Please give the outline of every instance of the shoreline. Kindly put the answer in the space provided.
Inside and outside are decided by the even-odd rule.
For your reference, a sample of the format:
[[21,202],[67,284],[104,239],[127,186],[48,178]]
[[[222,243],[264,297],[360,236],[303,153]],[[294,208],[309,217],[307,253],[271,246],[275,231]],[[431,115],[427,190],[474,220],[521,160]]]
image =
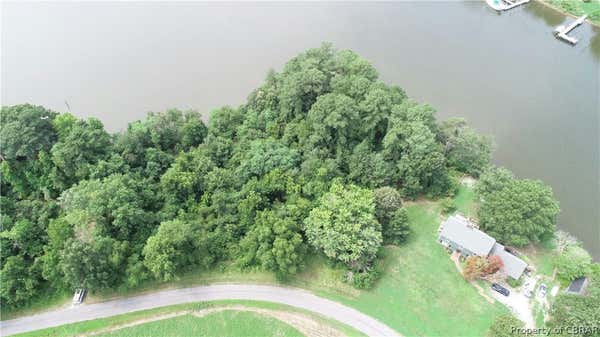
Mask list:
[[[572,18],[579,18],[579,16],[573,14],[565,11],[562,9],[544,0],[532,0],[535,2],[545,6],[559,13]],[[600,28],[600,23],[597,23],[592,21],[588,18],[586,18],[585,22],[596,28]]]

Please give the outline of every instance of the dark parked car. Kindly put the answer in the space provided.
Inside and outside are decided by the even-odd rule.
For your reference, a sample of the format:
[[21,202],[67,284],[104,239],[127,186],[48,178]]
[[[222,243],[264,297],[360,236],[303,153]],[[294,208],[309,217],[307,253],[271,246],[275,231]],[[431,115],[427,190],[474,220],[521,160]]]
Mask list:
[[493,283],[491,287],[492,289],[505,296],[509,296],[510,292],[509,290],[499,284],[495,283]]

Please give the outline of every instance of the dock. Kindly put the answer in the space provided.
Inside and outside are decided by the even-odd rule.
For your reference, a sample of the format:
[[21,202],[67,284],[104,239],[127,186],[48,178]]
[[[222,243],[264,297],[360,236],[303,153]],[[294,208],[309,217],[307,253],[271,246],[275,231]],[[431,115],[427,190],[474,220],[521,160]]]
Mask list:
[[577,19],[569,25],[566,27],[562,25],[558,26],[554,31],[555,36],[571,44],[575,45],[578,41],[579,40],[575,38],[567,35],[568,33],[584,22],[587,17],[587,15],[583,15],[583,16]]
[[520,6],[529,2],[531,0],[486,0],[486,3],[492,8],[500,12],[501,11],[506,11],[516,7]]

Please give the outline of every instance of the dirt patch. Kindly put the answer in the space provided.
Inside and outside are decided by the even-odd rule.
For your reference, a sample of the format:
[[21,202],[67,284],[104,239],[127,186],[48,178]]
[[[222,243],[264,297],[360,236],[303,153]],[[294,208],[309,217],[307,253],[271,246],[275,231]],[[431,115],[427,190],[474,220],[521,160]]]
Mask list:
[[474,187],[477,181],[475,178],[468,176],[466,176],[460,179],[460,183],[468,187]]
[[[237,305],[235,306],[228,306],[217,308],[213,308],[211,312],[227,310],[248,311],[275,318],[295,328],[307,337],[326,337],[324,336],[340,337],[345,336],[343,333],[336,329],[305,314],[297,312],[248,307]],[[194,312],[193,315],[200,317],[205,316],[204,310],[198,312]]]
[[176,317],[189,314],[193,315],[200,318],[213,313],[227,310],[251,312],[275,318],[293,327],[308,337],[342,337],[347,335],[323,322],[308,315],[299,312],[249,307],[238,305],[225,306],[193,311],[192,310],[184,311],[179,311],[167,314],[152,316],[137,320],[124,324],[114,326],[78,335],[78,337],[85,337],[97,335],[147,323]]
[[87,333],[79,334],[78,337],[85,337],[92,336],[117,330],[142,324],[156,321],[166,319],[172,318],[184,315],[190,313],[189,311],[178,311],[171,313],[165,314],[152,316],[137,320],[127,323],[113,326]]

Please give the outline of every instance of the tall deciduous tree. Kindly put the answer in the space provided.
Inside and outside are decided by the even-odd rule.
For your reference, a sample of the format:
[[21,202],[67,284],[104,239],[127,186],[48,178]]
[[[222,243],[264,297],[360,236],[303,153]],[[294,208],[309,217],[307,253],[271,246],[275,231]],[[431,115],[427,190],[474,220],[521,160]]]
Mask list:
[[362,269],[374,258],[382,242],[381,227],[375,217],[375,208],[373,194],[370,190],[363,189],[353,185],[345,186],[338,181],[333,183],[329,191],[319,199],[318,205],[311,211],[309,217],[304,221],[306,234],[310,243],[324,252],[326,256],[342,262],[354,269]]
[[55,175],[55,187],[59,190],[63,190],[78,182],[80,180],[88,178],[93,169],[93,165],[99,161],[108,158],[111,150],[112,143],[109,134],[105,131],[102,123],[93,117],[86,121],[80,120],[70,127],[68,133],[57,142],[51,150],[52,160],[56,167]]
[[52,123],[57,114],[40,106],[35,106],[27,104],[8,107],[2,107],[0,114],[0,151],[4,160],[25,160],[23,159],[35,160],[39,151],[43,151],[48,152],[54,144],[58,137]]
[[481,228],[502,243],[518,246],[523,246],[531,242],[538,242],[542,236],[554,233],[556,220],[559,210],[558,203],[554,197],[551,188],[538,181],[525,180],[512,180],[502,189],[490,193],[485,196],[478,212]]
[[0,271],[0,276],[2,280],[0,283],[0,297],[5,305],[12,306],[17,306],[24,303],[37,293],[37,287],[39,282],[36,276],[32,275],[31,270],[31,265],[26,262],[21,256],[17,255],[18,256],[12,256],[7,258]]
[[307,150],[315,147],[329,150],[330,153],[334,154],[348,148],[359,139],[359,113],[355,101],[349,97],[339,94],[330,93],[318,97],[308,113],[308,120],[312,128],[311,134],[307,141]]
[[116,174],[100,180],[85,180],[63,193],[62,202],[65,213],[65,219],[87,235],[98,235],[111,237],[119,240],[132,241],[145,240],[157,223],[155,212],[160,206],[156,193],[156,189],[153,184],[135,176]]
[[301,232],[301,224],[300,219],[296,218],[293,210],[288,210],[288,208],[307,208],[309,201],[301,199],[299,203],[290,204],[276,210],[268,210],[259,212],[255,221],[255,225],[246,235],[240,244],[241,254],[239,261],[243,266],[259,265],[262,269],[273,271],[281,278],[285,278],[298,272],[303,265],[304,255],[306,251],[306,246],[303,240]]
[[484,171],[477,183],[475,187],[475,190],[480,199],[484,200],[489,195],[493,193],[501,190],[508,186],[515,178],[513,174],[508,170],[504,168],[492,167]]
[[440,128],[439,133],[444,149],[448,165],[453,167],[462,172],[478,177],[484,170],[490,166],[493,147],[491,138],[476,133],[473,129],[469,127],[464,119],[455,118],[444,122]]
[[161,223],[156,234],[150,237],[143,249],[144,261],[145,266],[149,269],[156,278],[167,281],[176,278],[177,271],[200,265],[207,267],[213,260],[207,249],[207,238],[197,226],[182,220],[173,220]]
[[387,223],[383,225],[383,238],[385,243],[389,243],[397,245],[405,241],[410,233],[409,220],[407,209],[403,207],[393,212],[390,219]]
[[124,266],[125,260],[125,252],[127,248],[127,243],[123,242],[119,242],[107,237],[95,237],[82,239],[76,238],[69,239],[61,253],[60,266],[64,275],[66,283],[73,288],[80,287],[85,287],[96,290],[112,287],[118,284],[122,274],[119,270]]
[[235,172],[245,181],[252,177],[261,177],[272,170],[278,168],[285,171],[295,168],[300,162],[300,154],[296,149],[291,149],[280,142],[271,138],[253,141],[246,150],[245,148],[240,163]]
[[348,159],[348,178],[357,184],[367,187],[373,188],[385,185],[391,181],[390,176],[393,171],[393,165],[385,160],[383,154],[380,152],[373,151],[368,141],[363,141],[354,148],[352,154]]
[[172,165],[163,175],[160,179],[161,186],[167,200],[178,203],[184,203],[190,200],[193,201],[198,199],[203,193],[205,189],[205,175],[213,169],[215,165],[207,153],[206,149],[201,146],[189,152],[185,152],[180,154]]

